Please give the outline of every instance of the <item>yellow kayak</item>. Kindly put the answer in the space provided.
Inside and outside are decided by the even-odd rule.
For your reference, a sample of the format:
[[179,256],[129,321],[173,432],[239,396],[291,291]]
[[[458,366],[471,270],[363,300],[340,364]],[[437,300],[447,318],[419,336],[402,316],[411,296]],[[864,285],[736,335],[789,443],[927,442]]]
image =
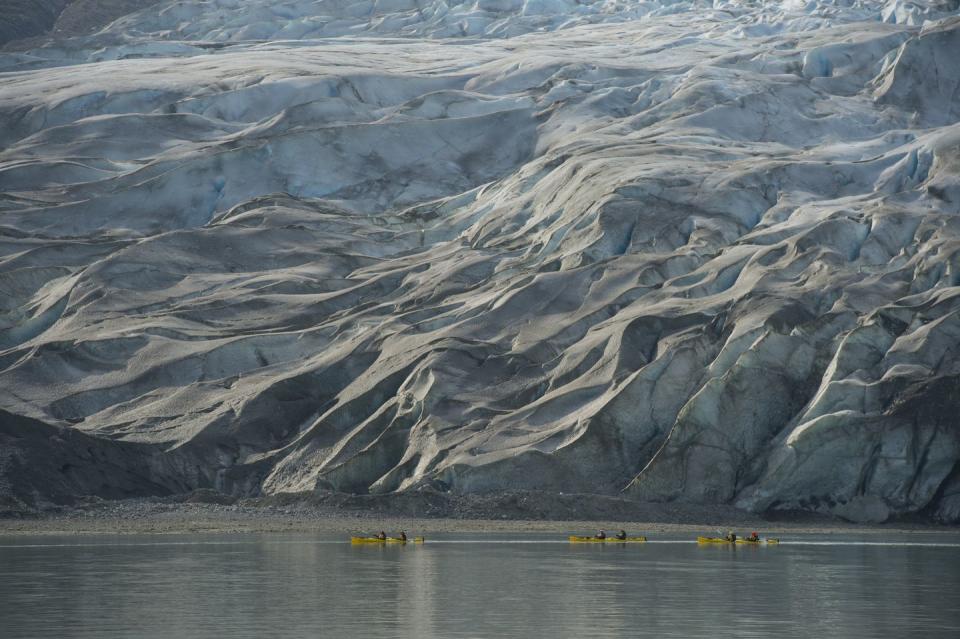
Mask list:
[[385,539],[380,539],[376,537],[351,537],[351,544],[395,544],[418,543],[424,543],[425,539],[421,537],[408,538],[407,540],[389,537]]
[[[736,543],[738,544],[755,545],[774,545],[779,543],[779,539],[765,539],[751,540],[744,538],[737,538]],[[733,543],[724,538],[697,537],[697,542],[701,544],[728,544]]]
[[568,539],[570,543],[604,543],[608,542],[613,543],[641,543],[647,541],[646,537],[642,536],[634,537],[628,537],[625,539],[617,539],[614,537],[608,537],[604,539],[599,539],[595,537],[583,536],[569,536]]

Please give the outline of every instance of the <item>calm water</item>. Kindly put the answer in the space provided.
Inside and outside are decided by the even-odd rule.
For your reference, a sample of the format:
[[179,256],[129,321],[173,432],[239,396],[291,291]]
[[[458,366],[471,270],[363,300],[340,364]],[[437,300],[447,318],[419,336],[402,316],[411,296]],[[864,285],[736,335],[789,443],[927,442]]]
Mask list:
[[914,534],[891,539],[901,544],[874,545],[877,536],[785,536],[781,547],[701,547],[674,537],[643,545],[603,546],[556,543],[557,536],[447,535],[421,546],[355,547],[329,536],[271,535],[253,536],[0,537],[0,637],[344,637],[357,638],[398,637],[766,637],[960,637],[960,535]]

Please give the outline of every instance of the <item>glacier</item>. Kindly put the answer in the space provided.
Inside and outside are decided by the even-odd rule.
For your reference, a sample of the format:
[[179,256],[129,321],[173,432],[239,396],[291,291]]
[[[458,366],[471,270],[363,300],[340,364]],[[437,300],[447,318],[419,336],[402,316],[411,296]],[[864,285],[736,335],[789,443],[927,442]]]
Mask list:
[[365,493],[430,490],[475,493],[515,489],[619,495],[639,501],[731,505],[759,513],[811,511],[863,522],[910,516],[956,524],[960,517],[960,3],[952,1],[543,0],[162,0],[86,33],[7,45],[0,61],[0,506],[63,502],[82,494],[118,498],[211,488],[238,496],[326,490]]

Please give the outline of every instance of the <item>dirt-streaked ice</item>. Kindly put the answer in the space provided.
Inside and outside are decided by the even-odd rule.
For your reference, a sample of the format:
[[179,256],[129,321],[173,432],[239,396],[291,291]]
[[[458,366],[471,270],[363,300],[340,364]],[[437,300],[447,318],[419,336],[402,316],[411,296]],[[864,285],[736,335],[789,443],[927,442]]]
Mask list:
[[491,0],[458,4],[406,0],[166,1],[118,20],[98,33],[0,55],[0,441],[0,492],[11,504],[83,493],[117,496],[210,487],[241,494],[332,488],[356,492],[435,489],[471,492],[516,488],[626,494],[637,499],[732,503],[755,511],[802,508],[868,521],[913,513],[945,521],[960,520],[960,19],[956,1],[758,2]]

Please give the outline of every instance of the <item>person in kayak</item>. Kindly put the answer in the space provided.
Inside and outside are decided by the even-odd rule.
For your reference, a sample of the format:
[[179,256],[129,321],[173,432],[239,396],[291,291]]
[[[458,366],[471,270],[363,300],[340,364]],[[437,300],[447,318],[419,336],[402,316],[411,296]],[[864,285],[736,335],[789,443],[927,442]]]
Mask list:
[[745,539],[748,541],[755,542],[759,542],[759,537],[757,531],[753,531],[750,536]]
[[385,531],[380,531],[377,535],[377,539],[380,540],[386,540],[387,538]]
[[602,540],[606,539],[606,535],[605,531],[601,529],[596,536],[596,539]]
[[406,531],[401,531],[399,535],[399,538],[404,542],[408,541],[407,540],[407,536],[405,532]]
[[726,541],[733,543],[735,543],[737,538],[736,534],[731,530],[732,531],[728,531],[728,533],[726,537]]
[[619,540],[626,540],[627,536],[626,531],[621,529],[617,535],[616,534],[616,539]]

